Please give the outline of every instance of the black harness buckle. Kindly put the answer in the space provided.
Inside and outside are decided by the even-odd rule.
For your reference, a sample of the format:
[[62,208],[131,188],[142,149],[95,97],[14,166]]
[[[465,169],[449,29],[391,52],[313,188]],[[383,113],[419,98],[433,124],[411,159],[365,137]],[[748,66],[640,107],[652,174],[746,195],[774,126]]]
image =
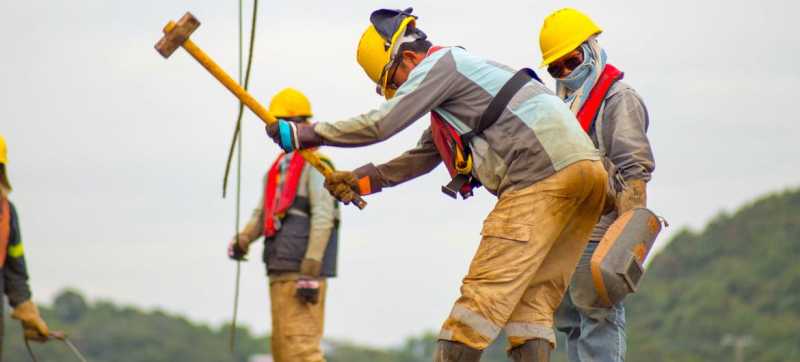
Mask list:
[[457,199],[457,195],[461,195],[463,200],[473,195],[472,191],[461,192],[465,185],[472,182],[472,176],[469,176],[461,174],[456,174],[447,185],[441,187],[442,192],[454,199]]

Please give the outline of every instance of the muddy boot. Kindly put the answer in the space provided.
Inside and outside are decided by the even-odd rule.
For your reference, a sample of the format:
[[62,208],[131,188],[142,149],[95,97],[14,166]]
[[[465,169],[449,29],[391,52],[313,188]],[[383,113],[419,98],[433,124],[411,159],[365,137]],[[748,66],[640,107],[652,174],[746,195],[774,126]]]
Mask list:
[[444,340],[439,340],[434,355],[434,362],[479,362],[482,352],[481,350],[473,349],[463,344],[456,342]]
[[551,347],[549,342],[543,339],[533,339],[527,341],[523,344],[512,349],[508,353],[509,357],[515,362],[550,362],[550,353]]

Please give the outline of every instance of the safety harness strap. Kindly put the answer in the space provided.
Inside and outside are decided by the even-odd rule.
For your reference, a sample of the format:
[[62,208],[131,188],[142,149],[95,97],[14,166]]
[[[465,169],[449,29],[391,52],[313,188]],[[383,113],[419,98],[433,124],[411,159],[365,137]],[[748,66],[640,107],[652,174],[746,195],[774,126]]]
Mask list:
[[[275,225],[275,216],[282,216],[294,203],[301,175],[306,162],[298,152],[292,155],[288,169],[285,173],[281,173],[281,164],[287,154],[282,154],[273,164],[268,173],[264,194],[264,205],[263,209],[264,221],[264,235],[268,237],[275,235],[277,231]],[[281,183],[280,194],[278,188]],[[280,180],[282,176],[286,179]]]
[[589,133],[603,102],[611,87],[616,81],[620,80],[624,77],[624,73],[609,63],[606,65],[597,82],[592,89],[588,98],[577,114],[578,119],[585,132]]
[[533,70],[528,68],[523,68],[516,72],[512,78],[504,84],[484,111],[477,125],[472,131],[468,132],[461,136],[464,143],[468,145],[472,138],[480,134],[497,121],[513,97],[523,86],[533,79],[538,80],[541,84],[541,81]]
[[[474,137],[479,135],[497,121],[512,99],[521,88],[533,79],[542,82],[533,70],[527,68],[523,68],[513,75],[511,79],[504,84],[482,114],[475,128],[469,132],[459,136],[449,124],[442,120],[440,116],[433,111],[432,116],[432,124],[434,129],[445,129],[444,133],[452,134],[453,144],[451,148],[443,150],[434,134],[434,140],[444,161],[447,165],[452,177],[451,181],[440,190],[454,199],[459,194],[465,199],[471,196],[473,188],[480,186],[480,182],[471,175],[472,161],[470,142]],[[455,152],[447,152],[453,148]]]

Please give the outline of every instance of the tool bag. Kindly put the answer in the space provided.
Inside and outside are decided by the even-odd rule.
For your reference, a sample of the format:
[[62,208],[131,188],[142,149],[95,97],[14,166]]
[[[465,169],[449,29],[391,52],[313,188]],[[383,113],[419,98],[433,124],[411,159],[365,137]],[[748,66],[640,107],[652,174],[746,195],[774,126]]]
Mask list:
[[[482,184],[472,176],[472,158],[470,144],[472,139],[480,134],[497,121],[515,94],[526,84],[532,80],[541,81],[533,70],[524,68],[514,74],[503,86],[498,92],[484,111],[475,128],[469,132],[461,135],[435,111],[431,113],[431,129],[433,141],[452,178],[448,184],[442,187],[442,192],[455,199],[460,194],[463,200],[473,195],[472,190]],[[441,48],[432,48],[431,53]]]

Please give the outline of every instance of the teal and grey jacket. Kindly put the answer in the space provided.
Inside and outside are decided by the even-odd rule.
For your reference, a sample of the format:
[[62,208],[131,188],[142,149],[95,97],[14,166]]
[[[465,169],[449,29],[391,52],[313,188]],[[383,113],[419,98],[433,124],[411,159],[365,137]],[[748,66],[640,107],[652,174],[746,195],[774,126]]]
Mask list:
[[[340,215],[337,202],[324,187],[324,177],[310,165],[306,163],[301,174],[294,202],[283,217],[276,221],[277,233],[273,236],[265,239],[263,258],[269,275],[292,274],[299,272],[302,260],[307,257],[322,261],[321,277],[335,277],[337,272],[338,230]],[[263,208],[263,195],[257,206],[253,211],[251,218],[242,232],[251,241],[263,236],[264,223]],[[281,168],[281,179],[286,179],[285,171],[289,167]],[[291,160],[291,154],[283,159]]]
[[[15,307],[31,298],[31,293],[28,281],[28,275],[25,261],[18,215],[13,204],[9,200],[10,216],[8,242],[5,252],[6,256],[5,262],[0,269],[2,276],[0,280],[0,286],[7,297],[10,305]],[[0,308],[0,316],[2,316],[2,310],[6,308]],[[0,203],[0,209],[4,206]],[[0,326],[0,333],[3,331]]]
[[[375,110],[334,123],[317,123],[314,129],[327,145],[348,147],[363,146],[383,141],[398,133],[429,112],[435,111],[461,135],[475,128],[484,110],[500,89],[515,73],[514,69],[473,55],[460,48],[444,48],[429,55],[411,71],[407,80],[398,90],[395,96]],[[542,84],[532,80],[516,94],[498,120],[480,135],[472,139],[470,146],[473,157],[473,175],[487,190],[498,196],[504,192],[529,186],[580,160],[599,160],[599,154],[566,105]],[[376,166],[369,164],[355,171],[361,176],[369,175],[373,193],[432,171],[442,161],[433,142],[430,127],[423,134],[416,147],[389,162]]]
[[[655,168],[655,162],[652,149],[646,133],[649,126],[649,115],[641,97],[632,87],[621,81],[617,81],[609,90],[593,126],[590,130],[590,135],[594,144],[600,151],[615,166],[617,175],[624,180],[640,180],[649,181]],[[601,240],[607,229],[618,217],[615,210],[608,214],[604,215],[594,229],[590,240],[597,241]]]

